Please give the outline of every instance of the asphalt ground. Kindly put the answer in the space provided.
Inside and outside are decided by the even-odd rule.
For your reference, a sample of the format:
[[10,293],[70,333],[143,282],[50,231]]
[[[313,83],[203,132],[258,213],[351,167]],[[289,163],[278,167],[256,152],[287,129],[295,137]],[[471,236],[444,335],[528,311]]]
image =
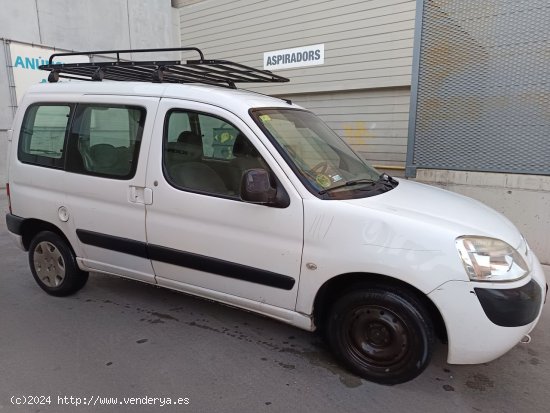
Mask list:
[[[74,296],[63,298],[49,297],[35,283],[29,270],[26,253],[16,247],[7,233],[2,219],[0,233],[0,412],[320,412],[548,412],[550,408],[550,305],[546,305],[541,321],[532,334],[532,343],[519,345],[498,360],[483,365],[459,366],[446,364],[446,345],[438,344],[431,364],[421,376],[409,383],[393,386],[382,386],[362,380],[340,368],[318,336],[266,318],[168,290],[112,276],[93,274],[85,288]],[[0,203],[5,211],[6,199],[2,196]],[[107,401],[116,405],[101,405]],[[545,268],[550,277],[550,267]]]

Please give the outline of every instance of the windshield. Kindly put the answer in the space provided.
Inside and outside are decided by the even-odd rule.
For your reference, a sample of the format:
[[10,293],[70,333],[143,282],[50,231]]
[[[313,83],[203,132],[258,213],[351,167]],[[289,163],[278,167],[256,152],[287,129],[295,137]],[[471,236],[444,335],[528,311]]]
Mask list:
[[[333,131],[311,112],[293,109],[259,109],[251,112],[254,118],[272,138],[290,161],[293,168],[311,192],[326,198],[350,198],[369,196],[375,193],[367,194],[364,191],[376,189],[379,194],[380,173],[370,166],[358,155]],[[362,194],[349,194],[361,190]],[[387,185],[383,185],[386,190],[392,189]],[[385,182],[390,182],[386,175]]]

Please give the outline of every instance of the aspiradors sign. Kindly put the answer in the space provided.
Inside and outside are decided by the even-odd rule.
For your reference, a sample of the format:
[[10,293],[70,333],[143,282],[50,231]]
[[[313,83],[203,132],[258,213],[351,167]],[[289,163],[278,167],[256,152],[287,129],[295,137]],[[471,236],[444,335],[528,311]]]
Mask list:
[[324,44],[317,44],[319,45],[314,45],[282,50],[267,52],[264,53],[264,70],[272,70],[292,68],[324,64]]

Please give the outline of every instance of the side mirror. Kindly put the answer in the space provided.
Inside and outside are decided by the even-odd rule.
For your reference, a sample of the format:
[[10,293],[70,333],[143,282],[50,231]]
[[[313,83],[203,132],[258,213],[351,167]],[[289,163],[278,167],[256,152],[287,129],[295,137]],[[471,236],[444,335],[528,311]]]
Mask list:
[[243,201],[252,203],[263,204],[272,204],[275,200],[277,190],[271,186],[269,173],[263,169],[248,169],[243,174],[241,184],[241,191],[240,196]]

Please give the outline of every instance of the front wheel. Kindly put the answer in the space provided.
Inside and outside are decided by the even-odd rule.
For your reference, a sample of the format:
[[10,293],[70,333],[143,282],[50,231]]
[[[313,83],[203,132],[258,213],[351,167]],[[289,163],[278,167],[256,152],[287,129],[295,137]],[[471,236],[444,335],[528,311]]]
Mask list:
[[405,290],[394,288],[375,287],[360,289],[347,293],[335,302],[330,312],[327,324],[327,336],[329,344],[337,356],[354,372],[365,379],[382,384],[397,384],[411,380],[419,375],[429,364],[434,346],[434,328],[429,315],[420,301],[412,294]]
[[74,253],[65,240],[55,233],[50,231],[44,231],[37,234],[30,243],[29,250],[29,264],[34,278],[40,287],[50,295],[59,296],[65,296],[74,293],[82,288],[88,280],[88,273],[81,270],[78,267]]

